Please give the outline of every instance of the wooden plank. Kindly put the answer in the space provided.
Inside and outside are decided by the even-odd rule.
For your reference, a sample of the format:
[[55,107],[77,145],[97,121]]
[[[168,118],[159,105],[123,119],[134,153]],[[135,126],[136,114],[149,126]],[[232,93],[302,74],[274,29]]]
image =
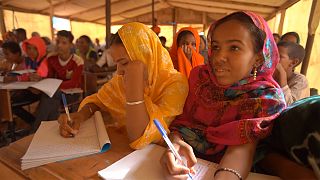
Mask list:
[[109,0],[105,0],[105,14],[106,30],[106,48],[107,50],[110,46],[111,36],[111,1]]
[[278,34],[281,35],[282,35],[283,31],[284,20],[285,20],[286,9],[282,9],[284,10],[281,10],[281,14],[280,21],[278,29]]
[[173,8],[172,11],[172,19],[173,25],[172,23],[173,27],[173,36],[172,37],[174,38],[176,34],[177,30],[177,12],[176,8]]
[[69,14],[69,19],[72,19],[78,15],[80,15],[84,13],[88,13],[88,12],[97,10],[102,9],[106,8],[105,7],[105,5],[103,6],[104,5],[100,5],[95,7],[87,9],[86,9],[82,11],[75,13],[74,13],[70,15]]
[[[65,1],[58,2],[52,5],[55,6],[53,8],[63,5],[71,1],[72,0],[63,0]],[[47,11],[51,9],[51,6],[49,2],[49,6],[37,12],[41,14],[46,14],[46,10]]]
[[308,36],[306,46],[306,54],[304,59],[302,63],[301,72],[302,74],[306,75],[309,63],[312,50],[313,46],[313,43],[315,38],[315,34],[319,24],[320,16],[320,0],[313,0],[313,1],[310,13],[308,25]]
[[54,8],[52,1],[53,0],[49,0],[50,6],[50,24],[51,36],[51,40],[54,41],[54,33],[53,22]]
[[[177,0],[170,0],[170,3],[174,2],[183,4],[187,2],[191,4],[205,7],[209,7],[225,9],[229,9],[237,11],[238,10],[250,11],[260,13],[270,13],[272,12],[277,8],[268,6],[260,5],[258,3],[254,4],[246,3],[240,3],[224,1],[222,2],[213,1],[199,0],[195,1]],[[201,11],[201,9],[198,10]]]
[[23,180],[27,178],[26,176],[21,175],[17,173],[13,170],[9,168],[4,164],[0,163],[0,169],[1,179],[8,179],[21,180],[19,179]]
[[207,17],[207,13],[206,12],[202,12],[202,17],[203,31],[205,34],[205,30],[206,30],[208,26]]
[[15,0],[3,0],[2,3],[4,5],[6,5]]
[[287,9],[295,4],[301,0],[289,0],[281,6],[272,13],[266,18],[265,17],[266,21],[267,21],[271,19],[276,16],[276,14],[280,11],[284,9]]
[[6,32],[6,29],[4,19],[3,6],[1,2],[0,3],[0,31],[3,36]]

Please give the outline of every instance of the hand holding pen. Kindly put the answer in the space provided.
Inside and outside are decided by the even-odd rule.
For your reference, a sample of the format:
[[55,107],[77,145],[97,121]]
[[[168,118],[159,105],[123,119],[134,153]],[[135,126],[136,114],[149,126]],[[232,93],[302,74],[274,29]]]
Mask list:
[[[159,122],[160,121],[154,120],[154,122],[165,141],[168,144],[169,150],[165,152],[161,159],[161,163],[166,172],[170,175],[170,178],[181,179],[185,179],[187,178],[192,179],[192,173],[194,173],[193,168],[191,168],[195,165],[197,161],[192,149],[192,147],[179,138],[180,140],[174,141],[174,145],[172,144],[165,131]],[[184,164],[184,163],[180,155],[181,155],[186,158],[188,164]]]
[[79,114],[75,113],[71,113],[70,115],[69,110],[67,104],[66,98],[64,94],[62,94],[62,99],[64,106],[64,107],[66,114],[61,115],[58,119],[58,121],[60,125],[60,134],[64,137],[74,137],[78,132],[80,126],[80,122],[79,121],[75,121],[75,119],[80,119]]

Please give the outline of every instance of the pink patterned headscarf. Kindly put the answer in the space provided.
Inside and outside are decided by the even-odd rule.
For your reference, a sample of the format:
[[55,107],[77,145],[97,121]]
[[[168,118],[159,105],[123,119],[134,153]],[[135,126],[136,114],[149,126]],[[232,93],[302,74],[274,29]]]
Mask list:
[[[185,140],[198,151],[204,154],[214,154],[224,150],[227,145],[238,145],[256,141],[265,137],[269,134],[272,128],[273,121],[281,112],[286,107],[284,97],[281,89],[272,77],[272,75],[279,61],[279,54],[271,32],[265,20],[261,17],[250,12],[241,12],[245,15],[249,16],[256,26],[266,34],[263,47],[264,64],[259,67],[256,80],[252,76],[245,78],[234,84],[228,87],[223,87],[219,85],[213,72],[211,64],[200,66],[194,69],[191,73],[189,79],[189,94],[186,101],[183,114],[172,122],[171,129],[175,131],[179,131]],[[213,35],[217,21],[210,29],[207,42],[211,43],[211,38]]]

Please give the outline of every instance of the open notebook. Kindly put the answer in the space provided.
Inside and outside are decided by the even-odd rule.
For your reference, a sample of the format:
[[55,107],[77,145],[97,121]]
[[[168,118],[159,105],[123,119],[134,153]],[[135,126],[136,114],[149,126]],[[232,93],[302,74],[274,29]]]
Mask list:
[[110,147],[110,142],[103,120],[101,113],[98,110],[91,118],[81,124],[79,132],[74,138],[65,138],[59,135],[59,125],[57,121],[46,121],[42,122],[39,128],[35,134],[29,147],[25,155],[20,159],[22,160],[21,167],[22,170],[30,168],[39,166],[45,164],[79,157],[101,152],[107,151]]
[[5,84],[1,84],[0,89],[26,89],[30,87],[36,88],[37,89],[45,93],[50,97],[52,97],[59,87],[63,80],[51,78],[47,78],[37,82],[16,82]]
[[[165,150],[164,147],[153,144],[141,149],[135,151],[106,168],[98,172],[99,176],[104,179],[111,180],[118,180],[122,179],[127,180],[139,180],[144,179],[161,180],[165,179],[162,168],[160,164],[160,159]],[[198,162],[195,166],[196,174],[193,175],[193,180],[212,180],[216,169],[217,168],[217,164],[204,160],[197,158]],[[277,180],[281,178],[261,174],[250,173],[247,179],[250,180]]]

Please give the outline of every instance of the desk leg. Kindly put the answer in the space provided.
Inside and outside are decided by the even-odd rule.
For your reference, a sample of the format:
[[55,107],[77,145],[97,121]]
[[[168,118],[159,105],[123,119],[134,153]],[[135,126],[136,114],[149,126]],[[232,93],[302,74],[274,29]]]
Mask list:
[[13,122],[13,119],[11,106],[10,91],[6,89],[0,89],[0,121],[8,121]]
[[12,112],[11,105],[10,91],[6,89],[0,89],[0,121],[8,121],[8,128],[9,134],[11,138],[12,141],[15,141],[15,124],[14,124]]

